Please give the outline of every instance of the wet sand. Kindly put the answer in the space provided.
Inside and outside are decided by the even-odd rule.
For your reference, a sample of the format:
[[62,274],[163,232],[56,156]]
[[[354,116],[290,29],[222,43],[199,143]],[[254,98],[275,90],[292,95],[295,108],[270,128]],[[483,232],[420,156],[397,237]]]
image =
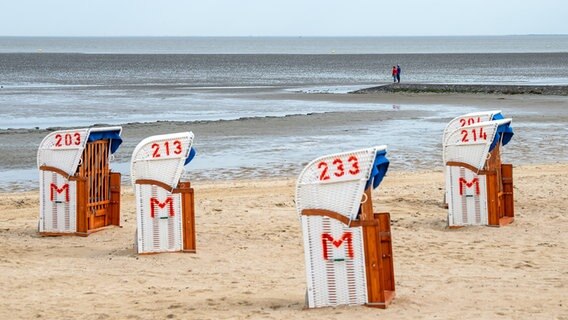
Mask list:
[[[347,104],[391,104],[402,108],[395,110],[360,110],[353,112],[333,112],[281,117],[249,118],[234,120],[182,122],[168,121],[122,124],[124,143],[115,155],[117,162],[128,162],[135,145],[146,137],[151,135],[191,130],[196,136],[196,141],[210,141],[209,145],[201,146],[204,155],[213,147],[216,140],[237,136],[259,137],[264,135],[309,137],[329,128],[349,128],[355,126],[369,126],[388,120],[437,122],[442,126],[463,108],[484,110],[501,109],[506,116],[513,117],[514,123],[549,124],[568,124],[568,97],[560,96],[525,95],[442,94],[422,93],[340,94],[268,93],[261,92],[247,97],[264,100],[268,95],[270,99],[283,100],[328,101]],[[0,129],[0,161],[1,169],[14,169],[35,167],[37,150],[40,142],[49,132],[59,128],[47,129]],[[533,139],[530,143],[537,144],[550,135],[562,138],[566,131],[554,132],[532,128],[529,136]],[[448,110],[448,116],[438,116],[436,113],[420,106],[440,106]],[[558,139],[556,146],[561,149],[568,149],[566,139]],[[560,159],[568,159],[568,151],[564,151]],[[549,162],[555,160],[546,158],[540,161]],[[441,131],[430,134],[441,136]],[[380,141],[381,144],[389,144],[389,141]],[[345,134],[350,135],[349,130],[345,130]],[[438,155],[439,150],[431,150]]]

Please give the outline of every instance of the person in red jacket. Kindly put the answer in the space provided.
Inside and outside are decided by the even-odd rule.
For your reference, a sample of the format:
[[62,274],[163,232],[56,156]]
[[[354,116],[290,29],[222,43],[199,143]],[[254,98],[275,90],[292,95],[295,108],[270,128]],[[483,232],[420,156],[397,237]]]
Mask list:
[[397,80],[397,76],[398,72],[396,66],[393,66],[392,71],[393,82],[395,82],[396,84]]

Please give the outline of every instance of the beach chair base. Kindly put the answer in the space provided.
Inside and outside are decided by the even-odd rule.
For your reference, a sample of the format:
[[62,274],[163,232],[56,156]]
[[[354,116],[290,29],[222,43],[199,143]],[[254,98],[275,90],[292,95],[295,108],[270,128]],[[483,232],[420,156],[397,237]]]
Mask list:
[[501,227],[506,226],[514,222],[514,217],[503,217],[498,220],[498,224],[491,224],[487,226],[494,227]]
[[[79,236],[86,237],[95,232],[101,231],[113,226],[120,226],[120,203],[121,177],[120,173],[110,172],[104,179],[104,186],[99,185],[99,189],[104,191],[104,200],[98,201],[89,199],[98,199],[94,194],[94,187],[88,185],[88,179],[83,176],[73,176],[66,178],[65,173],[56,168],[40,166],[40,182],[43,187],[43,194],[41,198],[40,222],[51,219],[60,219],[57,216],[53,218],[54,213],[66,217],[68,225],[64,228],[38,228],[39,235],[44,237],[63,236]],[[58,195],[66,200],[56,200]],[[68,204],[61,209],[56,206]]]
[[369,307],[382,309],[386,309],[388,305],[390,305],[396,296],[395,291],[384,290],[385,301],[383,302],[366,303],[365,306]]
[[122,228],[122,226],[109,225],[104,227],[99,228],[90,230],[87,232],[39,232],[39,235],[43,237],[49,237],[68,236],[75,236],[86,237],[94,233],[115,227]]
[[[143,228],[143,224],[156,223],[153,218],[149,218],[149,210],[152,206],[143,206],[137,207],[138,223],[138,229],[135,238],[135,246],[137,253],[141,255],[150,254],[175,252],[196,253],[195,214],[194,190],[191,186],[190,182],[179,182],[178,187],[170,191],[167,185],[155,180],[145,179],[140,179],[135,182],[135,186],[137,201],[140,202],[140,199],[152,203],[148,197],[149,188],[152,188],[163,193],[176,199],[174,202],[180,205],[172,205],[170,215],[182,218],[176,221],[174,225],[178,226],[182,233],[173,236],[176,241],[174,247],[163,247],[163,243],[151,243],[153,242],[138,243],[144,239],[148,239],[148,230],[154,229],[149,227]],[[165,202],[161,205],[156,206],[166,208]],[[163,233],[165,229],[160,229]],[[143,189],[147,191],[142,192]]]

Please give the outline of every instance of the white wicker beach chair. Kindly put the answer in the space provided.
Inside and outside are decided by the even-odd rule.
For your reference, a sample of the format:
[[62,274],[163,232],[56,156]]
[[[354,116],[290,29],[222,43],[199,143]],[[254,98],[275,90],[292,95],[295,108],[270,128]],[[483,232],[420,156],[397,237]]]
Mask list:
[[446,168],[446,190],[449,213],[448,214],[448,226],[488,225],[487,186],[486,175],[482,172],[490,155],[490,148],[500,142],[495,141],[499,127],[511,124],[511,119],[498,120],[479,122],[454,129],[454,131],[447,133],[443,149]]
[[[447,136],[459,128],[481,122],[489,121],[493,120],[493,117],[498,114],[501,114],[501,110],[491,110],[489,111],[475,112],[462,115],[456,117],[449,122],[446,126],[443,133],[442,140],[442,144],[445,148]],[[450,186],[446,185],[446,191],[445,195],[444,200],[447,205],[449,198],[447,192]],[[443,150],[442,155],[444,166],[446,162],[445,157],[445,153]],[[449,167],[446,167],[446,170],[449,170]],[[446,175],[450,174],[446,171]]]
[[459,128],[481,122],[489,121],[493,120],[494,116],[501,113],[501,110],[493,110],[489,111],[486,111],[470,113],[459,116],[451,120],[445,127],[442,141],[445,145],[445,141],[448,134],[454,131]]
[[[88,142],[100,139],[106,139],[112,141],[108,146],[109,150],[104,150],[103,154],[109,156],[117,149],[121,142],[120,135],[122,131],[122,127],[102,127],[98,128],[89,128],[55,131],[47,135],[38,146],[37,163],[40,174],[40,205],[39,232],[44,235],[71,234],[79,232],[87,233],[88,225],[85,221],[81,226],[81,230],[77,230],[78,199],[85,199],[86,203],[80,208],[87,210],[95,206],[90,206],[93,195],[83,194],[89,190],[78,193],[78,180],[86,178],[78,176],[78,168],[81,166],[85,148]],[[108,185],[108,176],[106,176],[104,182],[100,189],[106,192],[105,196],[108,197],[110,193]],[[109,159],[99,159],[106,166]],[[104,203],[105,211],[108,204]],[[101,202],[101,198],[96,201]]]
[[[360,304],[368,303],[363,230],[360,224],[356,226],[361,205],[378,154],[385,155],[386,146],[377,147],[330,155],[319,158],[309,163],[299,175],[296,190],[296,202],[297,212],[301,219],[304,241],[307,282],[307,303],[310,308],[317,307]],[[385,157],[386,165],[381,174],[384,175],[388,162]]]
[[131,166],[131,179],[135,189],[137,214],[137,247],[138,253],[150,253],[184,251],[183,194],[176,191],[185,165],[190,159],[194,134],[190,132],[176,133],[149,137],[140,142],[133,152]]

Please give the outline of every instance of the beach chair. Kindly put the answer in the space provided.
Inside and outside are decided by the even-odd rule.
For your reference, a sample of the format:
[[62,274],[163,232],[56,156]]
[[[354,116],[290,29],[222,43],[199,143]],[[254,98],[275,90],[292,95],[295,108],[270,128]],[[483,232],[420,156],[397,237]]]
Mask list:
[[40,144],[37,157],[37,163],[40,174],[40,202],[39,233],[44,236],[65,235],[75,235],[86,236],[91,233],[112,225],[120,226],[120,194],[121,174],[110,170],[110,157],[118,148],[122,142],[121,135],[122,127],[102,127],[54,131],[46,136]]
[[305,167],[298,178],[296,190],[296,206],[302,225],[307,281],[306,300],[308,308],[344,305],[365,305],[373,307],[385,308],[394,298],[395,289],[390,226],[390,217],[388,213],[373,213],[371,190],[379,185],[388,168],[389,163],[386,157],[386,145],[366,149],[329,155],[314,160]]
[[[486,111],[470,113],[466,114],[456,117],[449,122],[446,126],[443,133],[442,141],[442,145],[445,145],[445,142],[449,133],[453,132],[459,128],[481,122],[489,121],[493,120],[493,116],[497,114],[501,114],[501,110],[489,110],[491,111]],[[449,190],[450,186],[446,184],[446,192],[444,195],[444,202],[447,209],[449,198],[447,192]],[[446,167],[446,176],[448,173],[449,167]],[[443,159],[443,163],[446,163],[445,159]],[[443,158],[445,153],[443,152]]]
[[446,133],[443,148],[443,158],[446,166],[445,179],[448,208],[448,227],[458,227],[468,225],[480,225],[501,226],[511,223],[514,219],[512,164],[501,164],[500,149],[509,142],[513,134],[511,123],[511,119],[503,119],[502,113],[493,113],[489,121],[473,122],[469,125],[459,126],[451,132]]
[[166,252],[196,252],[194,202],[194,191],[189,181],[180,181],[185,165],[191,161],[196,152],[192,148],[194,136],[192,132],[183,132],[179,133],[151,136],[145,139],[138,144],[133,153],[131,163],[131,180],[135,190],[137,222],[136,247],[139,254]]

